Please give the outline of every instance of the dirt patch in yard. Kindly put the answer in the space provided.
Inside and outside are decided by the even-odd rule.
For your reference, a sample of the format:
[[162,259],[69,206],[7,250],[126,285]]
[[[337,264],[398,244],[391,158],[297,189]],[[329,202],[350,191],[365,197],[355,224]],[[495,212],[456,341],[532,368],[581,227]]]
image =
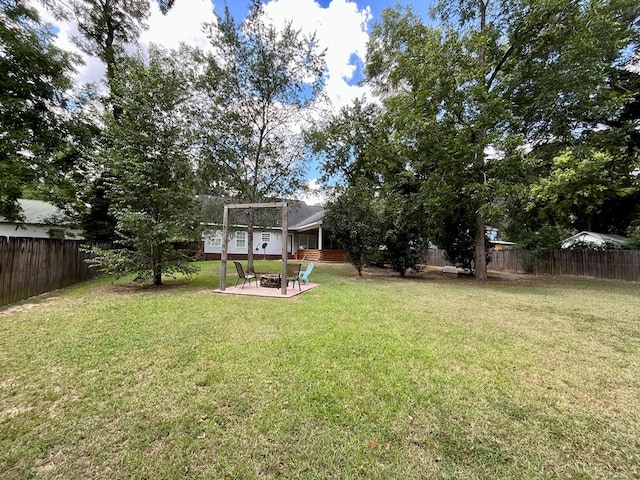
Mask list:
[[48,307],[55,303],[58,299],[58,297],[44,297],[49,294],[44,294],[39,296],[31,298],[23,303],[15,304],[3,310],[0,310],[0,317],[12,314],[31,310],[37,308]]
[[385,268],[374,266],[369,266],[363,269],[362,274],[363,278],[383,278],[391,280],[415,280],[439,282],[453,282],[472,283],[480,285],[489,285],[493,286],[500,285],[538,285],[542,283],[543,277],[537,275],[491,271],[488,272],[488,279],[483,282],[476,280],[474,276],[460,269],[457,277],[449,277],[442,274],[442,267],[425,266],[422,271],[418,272],[411,270],[406,273],[404,278],[390,268]]
[[113,284],[107,287],[110,292],[118,294],[128,294],[132,295],[141,294],[156,294],[164,292],[172,291],[183,288],[189,283],[187,282],[182,282],[178,281],[176,282],[168,282],[158,286],[151,283],[135,283],[135,282],[120,284]]

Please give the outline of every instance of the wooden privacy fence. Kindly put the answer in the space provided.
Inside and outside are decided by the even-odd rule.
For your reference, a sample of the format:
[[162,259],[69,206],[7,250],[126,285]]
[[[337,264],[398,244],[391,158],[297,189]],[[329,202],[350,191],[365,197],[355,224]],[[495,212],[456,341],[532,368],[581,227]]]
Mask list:
[[89,245],[82,241],[32,238],[14,238],[0,237],[0,305],[4,305],[93,278],[96,274],[84,261],[89,255],[80,251],[81,246]]
[[[513,272],[579,276],[628,281],[640,281],[640,250],[607,250],[603,251],[591,250],[560,250],[537,252],[525,250],[503,250],[492,252],[491,261],[488,266],[489,270]],[[442,250],[430,250],[427,255],[426,264],[436,266],[443,266],[447,264]]]

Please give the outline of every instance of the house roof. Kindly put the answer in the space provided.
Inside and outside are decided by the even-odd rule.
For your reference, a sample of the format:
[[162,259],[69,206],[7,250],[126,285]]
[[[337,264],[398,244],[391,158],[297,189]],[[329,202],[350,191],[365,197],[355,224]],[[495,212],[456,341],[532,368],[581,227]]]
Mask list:
[[[325,212],[324,208],[319,206],[311,206],[304,204],[304,207],[300,208],[298,213],[294,219],[295,221],[290,220],[289,228],[298,230],[307,227],[314,227],[320,225],[323,220]],[[290,209],[290,215],[292,213]]]
[[[288,226],[289,230],[298,230],[315,226],[321,224],[324,216],[324,208],[320,206],[308,205],[305,202],[297,200],[288,200]],[[205,219],[205,223],[214,224],[222,224],[222,207],[226,204],[237,204],[242,202],[235,199],[223,199],[219,197],[200,196],[203,206],[203,215]],[[276,228],[281,228],[281,215],[277,212],[267,212],[262,215],[261,220],[267,227]],[[247,225],[248,221],[246,212],[239,210],[234,212],[231,223],[237,226]]]
[[562,241],[563,248],[578,242],[585,242],[601,244],[608,243],[616,244],[620,245],[629,242],[629,238],[619,235],[586,231],[582,231]]
[[[50,224],[54,223],[63,216],[63,212],[54,205],[48,202],[38,200],[18,199],[18,202],[21,208],[25,224],[37,225]],[[8,222],[6,218],[0,215],[0,223],[14,223],[16,222]]]

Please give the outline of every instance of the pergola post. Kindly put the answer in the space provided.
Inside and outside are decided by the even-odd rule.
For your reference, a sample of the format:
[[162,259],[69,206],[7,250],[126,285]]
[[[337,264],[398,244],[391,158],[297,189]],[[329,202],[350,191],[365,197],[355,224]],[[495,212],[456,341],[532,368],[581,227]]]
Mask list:
[[[281,279],[281,292],[284,296],[287,292],[287,272],[288,250],[288,205],[285,201],[282,208],[282,256]],[[293,249],[293,243],[292,246]]]
[[286,279],[287,269],[288,250],[287,246],[288,240],[288,202],[281,202],[279,203],[265,203],[243,204],[230,204],[224,206],[223,219],[223,232],[220,277],[220,290],[224,291],[226,286],[227,263],[228,251],[228,234],[229,230],[228,219],[228,213],[229,209],[273,208],[282,208],[283,236],[281,279],[281,292],[283,295],[287,293],[287,283]]
[[220,276],[220,290],[224,291],[226,287],[227,260],[228,244],[228,206],[225,204],[223,214],[223,223],[222,244],[222,248]]

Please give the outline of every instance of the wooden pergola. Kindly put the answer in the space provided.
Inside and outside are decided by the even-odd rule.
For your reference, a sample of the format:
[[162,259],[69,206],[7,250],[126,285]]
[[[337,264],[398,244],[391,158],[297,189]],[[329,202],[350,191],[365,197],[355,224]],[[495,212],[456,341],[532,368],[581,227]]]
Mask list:
[[281,279],[281,292],[284,296],[287,292],[287,269],[288,251],[287,247],[288,241],[288,202],[281,202],[279,203],[259,203],[237,204],[229,204],[224,206],[223,219],[222,249],[220,281],[220,290],[224,291],[226,286],[227,263],[228,249],[228,232],[229,228],[228,221],[228,213],[230,209],[278,208],[282,208],[282,256]]

